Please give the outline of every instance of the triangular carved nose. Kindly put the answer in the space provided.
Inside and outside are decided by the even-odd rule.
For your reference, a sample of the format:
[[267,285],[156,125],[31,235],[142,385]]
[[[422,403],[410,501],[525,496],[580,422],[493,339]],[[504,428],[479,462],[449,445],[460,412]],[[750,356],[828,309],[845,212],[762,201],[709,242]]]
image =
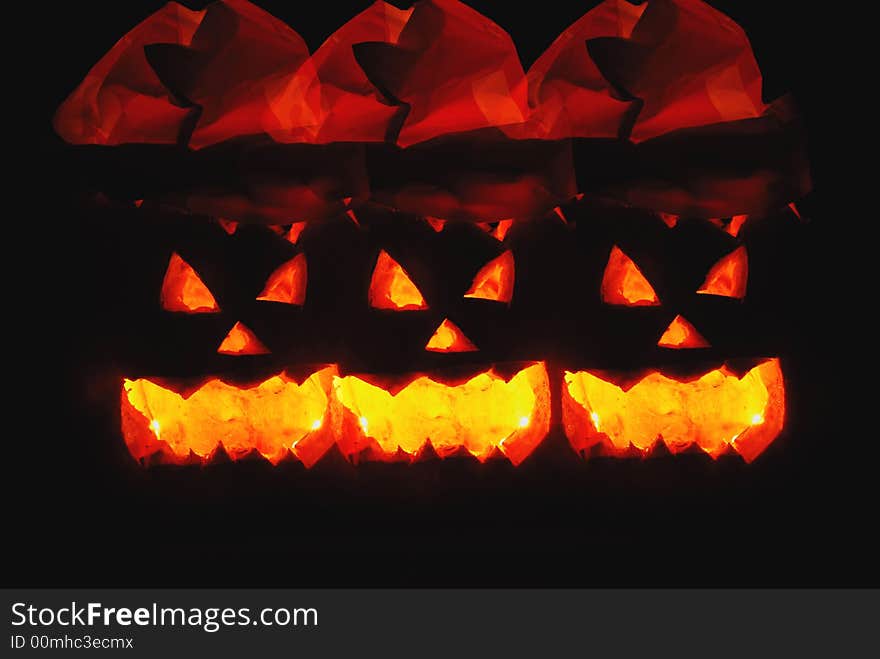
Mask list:
[[678,315],[673,320],[667,328],[659,340],[657,345],[661,347],[677,349],[698,348],[705,348],[710,346],[709,342],[697,331],[693,325],[682,316]]
[[424,350],[435,352],[453,353],[460,352],[471,352],[479,350],[464,334],[459,327],[447,319],[444,319],[438,327],[426,345]]
[[217,350],[218,353],[228,355],[258,355],[270,353],[269,349],[262,343],[250,329],[241,322],[237,322],[228,333]]

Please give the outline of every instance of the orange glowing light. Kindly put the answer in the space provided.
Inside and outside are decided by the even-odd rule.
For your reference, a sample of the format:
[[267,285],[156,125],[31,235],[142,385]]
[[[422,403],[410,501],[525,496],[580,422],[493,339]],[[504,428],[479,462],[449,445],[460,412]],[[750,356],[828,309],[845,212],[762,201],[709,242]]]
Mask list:
[[705,348],[710,346],[709,342],[694,328],[694,326],[681,315],[677,315],[667,328],[659,340],[657,345],[661,347],[675,349],[682,349]]
[[221,354],[237,356],[244,355],[257,355],[271,353],[268,349],[254,334],[250,329],[240,322],[237,322],[232,328],[218,347],[217,352]]
[[163,280],[160,296],[162,308],[168,311],[190,313],[215,313],[221,310],[210,291],[192,267],[177,254],[173,252]]
[[732,448],[748,462],[754,461],[781,432],[785,413],[784,381],[778,358],[765,360],[740,377],[725,366],[684,382],[653,371],[625,389],[606,378],[585,371],[565,372],[563,391],[563,424],[571,445],[580,452],[598,448],[599,452],[614,455],[642,455],[651,451],[659,440],[674,454],[695,445],[715,458]]
[[445,227],[446,220],[430,216],[426,216],[426,221],[436,233],[442,232]]
[[745,298],[748,278],[748,256],[745,246],[741,246],[721,259],[710,269],[704,282],[697,292],[701,294],[708,294],[741,299]]
[[668,228],[674,228],[677,224],[679,219],[678,215],[660,212],[658,214],[660,218]]
[[282,373],[251,387],[241,388],[216,379],[208,380],[191,393],[182,394],[146,379],[124,380],[121,395],[122,431],[130,452],[135,459],[166,463],[210,462],[221,448],[234,460],[254,451],[275,464],[291,453],[309,467],[314,464],[334,442],[331,423],[324,423],[331,417],[332,379],[336,372],[335,367],[327,367],[311,375],[299,385]]
[[379,255],[372,275],[369,291],[369,301],[371,306],[379,309],[402,310],[423,310],[429,308],[421,293],[404,269],[386,252],[382,250]]
[[263,290],[256,299],[264,301],[270,301],[302,306],[305,302],[307,283],[307,263],[305,255],[301,253],[279,266],[269,277]]
[[500,451],[516,465],[523,461],[549,432],[551,408],[548,374],[542,362],[524,368],[507,381],[490,369],[461,384],[447,385],[421,375],[393,394],[354,375],[334,378],[335,395],[342,406],[343,425],[339,445],[347,456],[365,452],[378,459],[413,458],[429,443],[441,458],[463,451],[483,460]]
[[464,297],[510,303],[512,299],[515,279],[514,258],[512,252],[508,250],[488,263],[479,270],[474,279],[470,288]]
[[498,240],[498,241],[503,242],[513,225],[513,219],[507,219],[503,220],[500,220],[495,228],[490,234]]
[[425,350],[433,352],[455,353],[460,352],[471,352],[479,350],[464,334],[460,328],[449,320],[444,319],[426,345]]
[[660,301],[651,285],[633,261],[615,245],[611,251],[604,273],[601,285],[602,300],[609,304],[627,306],[660,306]]
[[286,238],[290,243],[295,244],[297,243],[302,233],[306,227],[306,222],[297,222],[292,224],[291,225],[289,230],[287,233]]
[[496,222],[498,223],[485,222],[481,222],[476,225],[490,235],[500,242],[504,241],[513,224],[513,219],[506,219]]
[[742,215],[736,215],[732,217],[730,221],[725,230],[733,237],[737,237],[740,230],[747,220],[749,216],[744,214]]
[[233,235],[237,230],[239,223],[235,221],[221,218],[218,218],[217,221],[223,230],[229,235]]

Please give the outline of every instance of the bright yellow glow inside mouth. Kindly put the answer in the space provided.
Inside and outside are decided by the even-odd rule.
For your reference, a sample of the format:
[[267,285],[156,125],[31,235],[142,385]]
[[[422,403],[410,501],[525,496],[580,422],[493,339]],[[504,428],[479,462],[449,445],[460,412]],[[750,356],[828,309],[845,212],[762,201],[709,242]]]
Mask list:
[[781,432],[785,407],[783,379],[778,359],[767,359],[739,377],[725,367],[709,371],[695,379],[680,381],[656,372],[649,373],[626,390],[604,378],[586,371],[564,373],[563,419],[566,431],[573,446],[581,452],[598,445],[616,454],[632,450],[647,452],[660,440],[671,452],[679,452],[694,444],[714,457],[732,447],[748,461],[758,456]]

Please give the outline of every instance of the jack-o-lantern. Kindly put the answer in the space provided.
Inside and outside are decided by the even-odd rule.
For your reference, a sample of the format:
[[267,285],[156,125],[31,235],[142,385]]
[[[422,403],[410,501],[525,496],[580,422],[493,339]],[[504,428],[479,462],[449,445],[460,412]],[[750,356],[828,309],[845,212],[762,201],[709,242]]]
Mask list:
[[362,230],[352,265],[361,283],[350,290],[349,309],[353,322],[342,335],[351,355],[341,363],[351,374],[340,378],[336,394],[344,417],[339,446],[347,456],[365,452],[385,458],[417,455],[429,446],[440,455],[467,452],[482,459],[499,452],[519,464],[548,433],[551,412],[548,374],[544,364],[513,348],[516,341],[527,341],[510,321],[516,293],[516,255],[504,238],[510,223],[484,226],[414,216],[378,208],[366,208],[359,214]]
[[[572,338],[589,333],[597,346],[576,348],[567,356],[561,392],[563,424],[573,447],[581,451],[597,450],[613,454],[649,452],[660,441],[668,451],[679,452],[694,445],[713,456],[733,449],[749,461],[761,453],[782,429],[785,401],[780,360],[760,354],[773,355],[773,341],[755,340],[753,315],[765,301],[754,304],[748,296],[751,232],[736,224],[747,221],[742,217],[723,223],[653,213],[586,200],[565,208],[570,239],[556,277],[570,279],[579,274],[595,282],[566,324]],[[775,242],[764,233],[765,245],[757,247],[760,264],[753,276],[769,278],[762,288],[773,291],[773,272],[764,270],[766,248]],[[751,217],[752,224],[784,225],[793,219],[790,215]],[[772,334],[772,323],[758,326]]]
[[183,463],[257,454],[273,462],[293,456],[310,467],[334,446],[349,459],[410,460],[430,455],[504,456],[517,465],[552,435],[584,454],[646,455],[656,448],[700,450],[714,457],[732,450],[751,462],[781,433],[785,414],[784,374],[772,340],[754,336],[755,318],[772,316],[774,272],[767,258],[799,224],[788,204],[809,190],[799,125],[787,102],[763,105],[759,72],[742,30],[698,0],[642,3],[604,2],[573,25],[524,73],[509,35],[456,0],[422,0],[406,11],[378,2],[350,21],[311,56],[297,34],[249,3],[219,1],[198,12],[170,5],[151,16],[115,46],[57,112],[56,129],[69,142],[100,145],[146,144],[136,155],[107,148],[96,158],[101,189],[118,202],[106,214],[124,212],[140,245],[130,269],[138,274],[121,312],[129,314],[140,356],[131,359],[121,387],[122,435],[138,460]]

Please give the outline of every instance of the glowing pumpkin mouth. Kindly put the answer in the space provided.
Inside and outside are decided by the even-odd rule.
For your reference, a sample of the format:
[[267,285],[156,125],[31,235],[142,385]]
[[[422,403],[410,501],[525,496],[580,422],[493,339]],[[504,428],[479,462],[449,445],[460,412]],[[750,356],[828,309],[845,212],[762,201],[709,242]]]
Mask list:
[[441,458],[463,451],[483,461],[498,451],[517,465],[527,457],[549,432],[551,411],[549,379],[544,363],[540,363],[524,368],[507,381],[490,369],[460,384],[448,385],[425,376],[418,377],[394,394],[355,375],[336,378],[334,384],[337,399],[343,408],[340,446],[347,455],[357,455],[366,451],[367,456],[382,459],[416,455],[430,445]]
[[[365,375],[339,375],[335,365],[322,368],[298,383],[282,373],[247,388],[212,379],[184,394],[149,379],[124,380],[121,394],[122,430],[129,451],[138,461],[166,463],[209,463],[223,451],[234,460],[253,453],[275,463],[291,456],[311,467],[335,444],[349,460],[412,460],[430,450],[440,457],[465,454],[483,461],[499,454],[520,465],[550,433],[554,394],[546,365],[540,362],[524,367],[506,379],[491,368],[462,382],[447,383],[425,375],[414,376],[401,386],[388,387]],[[680,381],[654,370],[627,387],[614,379],[585,371],[564,371],[561,384],[562,424],[571,447],[582,453],[597,451],[612,456],[646,455],[661,442],[674,454],[695,445],[714,458],[732,449],[750,463],[781,433],[785,411],[784,382],[778,359],[766,359],[740,376],[726,366]]]
[[715,458],[732,448],[750,463],[779,435],[783,425],[785,409],[784,382],[778,359],[769,359],[759,364],[740,377],[724,366],[687,381],[676,380],[654,371],[625,388],[608,379],[585,371],[565,372],[563,389],[563,422],[572,447],[581,452],[597,449],[605,454],[618,455],[648,453],[661,441],[671,453],[676,453],[695,445]]
[[223,450],[234,460],[255,452],[275,464],[291,454],[308,466],[314,464],[333,443],[331,416],[332,379],[336,372],[335,367],[327,367],[311,375],[299,384],[282,374],[276,375],[252,387],[243,388],[215,379],[208,380],[195,390],[184,395],[148,379],[124,380],[121,399],[122,431],[129,450],[135,459],[177,464],[211,462]]

